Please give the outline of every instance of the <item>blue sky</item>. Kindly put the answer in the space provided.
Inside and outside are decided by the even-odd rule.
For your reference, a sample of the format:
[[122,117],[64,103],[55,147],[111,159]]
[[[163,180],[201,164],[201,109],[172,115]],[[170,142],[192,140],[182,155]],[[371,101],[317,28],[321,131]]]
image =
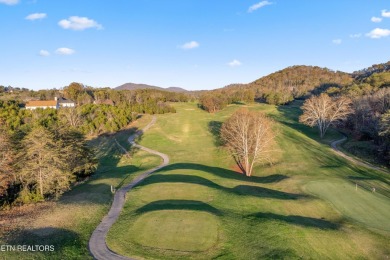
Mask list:
[[37,89],[60,88],[74,81],[95,87],[115,87],[128,82],[143,83],[166,87],[175,86],[193,90],[219,88],[231,83],[248,83],[260,77],[292,65],[314,65],[349,72],[390,60],[390,2],[386,0],[331,0],[301,1],[283,0],[136,0],[0,0],[0,33],[1,37],[0,52],[0,85]]

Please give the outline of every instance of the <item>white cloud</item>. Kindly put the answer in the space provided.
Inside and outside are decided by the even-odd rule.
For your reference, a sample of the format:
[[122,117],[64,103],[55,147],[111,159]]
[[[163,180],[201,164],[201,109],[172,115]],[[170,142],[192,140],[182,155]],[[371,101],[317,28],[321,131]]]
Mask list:
[[332,40],[332,43],[338,45],[339,45],[343,42],[342,41],[341,39],[336,39]]
[[375,29],[370,32],[366,34],[366,36],[371,38],[374,39],[378,39],[384,37],[390,36],[390,30],[386,29],[377,28]]
[[43,19],[47,17],[47,14],[45,13],[34,13],[32,14],[31,14],[25,17],[26,20],[32,20],[30,21],[36,20]]
[[64,29],[79,30],[79,31],[91,28],[102,29],[103,29],[102,25],[101,25],[95,21],[86,17],[71,16],[69,19],[64,19],[58,22],[58,25]]
[[259,9],[268,5],[271,5],[272,3],[273,2],[266,1],[262,1],[249,7],[248,12],[250,13]]
[[237,67],[242,65],[242,63],[238,60],[235,59],[227,64],[231,67]]
[[40,50],[39,55],[45,57],[50,56],[50,53],[46,50]]
[[75,53],[76,52],[72,49],[63,47],[64,48],[58,48],[56,51],[57,54],[62,55],[71,55]]
[[348,36],[351,38],[359,38],[363,35],[360,33],[356,33],[358,34],[352,34]]
[[390,18],[390,11],[384,10],[382,10],[381,13],[382,17]]
[[14,5],[19,3],[19,0],[0,0],[0,4]]
[[198,48],[200,45],[199,43],[195,41],[190,41],[192,42],[188,42],[180,46],[179,47],[185,50],[194,49],[194,48]]
[[378,17],[372,17],[371,20],[372,22],[377,23],[381,22],[382,20],[382,18]]

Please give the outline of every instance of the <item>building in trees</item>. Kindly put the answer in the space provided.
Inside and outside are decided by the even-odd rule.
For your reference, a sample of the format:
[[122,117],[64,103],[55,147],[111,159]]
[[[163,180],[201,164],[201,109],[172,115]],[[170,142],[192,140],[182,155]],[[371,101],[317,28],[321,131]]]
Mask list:
[[38,100],[31,100],[33,101],[28,101],[25,107],[30,110],[34,110],[39,108],[44,109],[50,108],[57,109],[59,108],[59,104],[58,104],[57,100],[42,100],[44,101]]
[[30,110],[34,110],[39,108],[44,109],[50,108],[57,109],[64,107],[71,108],[76,106],[75,102],[71,100],[60,97],[60,98],[55,97],[54,100],[34,100],[28,101],[25,107]]
[[66,99],[62,97],[61,97],[57,99],[59,107],[62,108],[74,108],[76,105],[77,104],[73,101],[69,99]]

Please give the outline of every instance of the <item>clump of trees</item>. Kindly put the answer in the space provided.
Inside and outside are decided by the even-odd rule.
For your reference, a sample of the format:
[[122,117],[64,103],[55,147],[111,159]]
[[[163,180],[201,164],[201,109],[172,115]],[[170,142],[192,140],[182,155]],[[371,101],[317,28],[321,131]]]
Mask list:
[[348,98],[343,96],[338,98],[331,98],[328,94],[323,93],[318,96],[313,96],[305,101],[302,107],[303,113],[299,119],[300,122],[311,127],[317,126],[320,134],[320,137],[323,138],[326,132],[331,125],[342,120],[346,119],[348,115],[352,113],[351,104],[351,100]]
[[222,139],[232,155],[236,163],[245,175],[250,176],[252,175],[254,166],[260,162],[271,162],[272,153],[274,145],[275,132],[273,130],[273,122],[262,113],[254,111],[249,111],[245,109],[240,109],[233,114],[230,118],[223,123],[220,134]]
[[74,182],[92,174],[96,168],[96,163],[92,150],[88,147],[83,134],[76,129],[65,125],[61,125],[60,121],[57,121],[51,125],[46,125],[38,121],[32,121],[28,124],[13,131],[4,129],[0,131],[0,137],[1,141],[0,146],[0,205],[15,203],[26,203],[40,201],[49,198],[57,198],[64,192],[69,189],[70,185]]
[[199,98],[199,103],[200,107],[210,113],[214,113],[226,107],[227,105],[235,103],[250,103],[254,102],[254,93],[252,90],[243,88],[238,89],[230,88],[225,89],[210,91],[203,93]]

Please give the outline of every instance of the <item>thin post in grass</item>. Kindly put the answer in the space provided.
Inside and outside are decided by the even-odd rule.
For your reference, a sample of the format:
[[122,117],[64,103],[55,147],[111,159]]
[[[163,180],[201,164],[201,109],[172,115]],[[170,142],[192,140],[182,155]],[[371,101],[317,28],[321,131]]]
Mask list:
[[114,194],[116,190],[115,189],[111,184],[111,193],[113,193]]

